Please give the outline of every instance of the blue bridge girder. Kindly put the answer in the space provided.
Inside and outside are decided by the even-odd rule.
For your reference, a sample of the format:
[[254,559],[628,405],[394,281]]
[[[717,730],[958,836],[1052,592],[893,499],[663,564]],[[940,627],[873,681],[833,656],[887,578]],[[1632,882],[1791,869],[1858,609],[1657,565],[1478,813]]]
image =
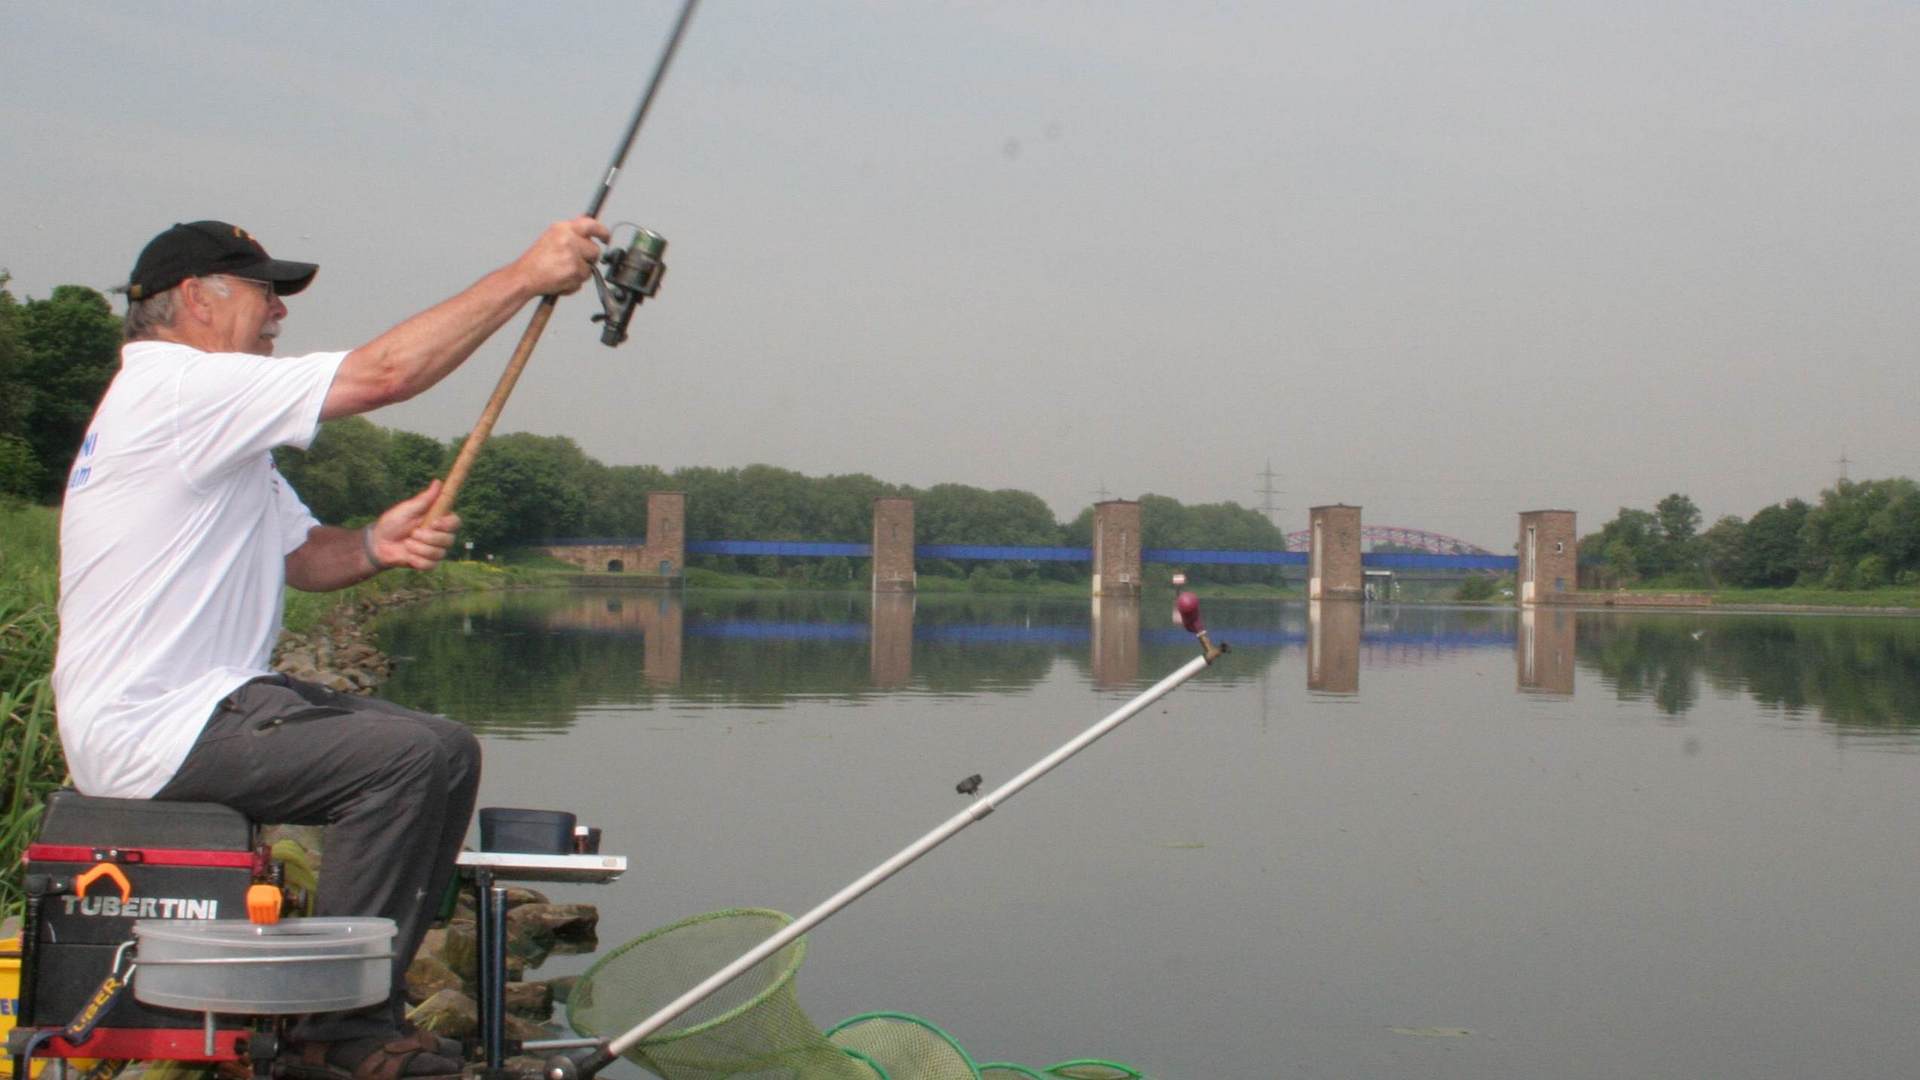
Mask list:
[[[689,540],[685,548],[689,555],[867,558],[871,555],[871,544],[853,542],[801,541]],[[915,546],[915,558],[979,561],[1090,562],[1092,553],[1087,547],[933,544]],[[1517,569],[1517,557],[1490,554],[1380,553],[1362,553],[1362,567],[1410,571],[1476,571],[1511,572]],[[1166,565],[1237,565],[1306,566],[1309,555],[1303,551],[1143,548],[1141,562]],[[557,546],[604,545],[639,542],[604,539],[571,539],[552,542]]]

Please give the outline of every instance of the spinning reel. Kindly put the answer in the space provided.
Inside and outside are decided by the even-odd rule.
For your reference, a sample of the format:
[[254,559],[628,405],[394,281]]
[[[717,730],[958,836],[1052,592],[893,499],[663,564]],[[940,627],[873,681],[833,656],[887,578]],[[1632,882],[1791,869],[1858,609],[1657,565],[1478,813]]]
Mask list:
[[592,273],[604,311],[591,317],[592,321],[604,323],[601,340],[604,345],[614,348],[628,339],[627,329],[635,309],[646,299],[656,295],[666,268],[662,258],[668,242],[657,233],[633,224],[634,236],[626,247],[610,246],[600,261],[606,268],[604,275],[597,266]]

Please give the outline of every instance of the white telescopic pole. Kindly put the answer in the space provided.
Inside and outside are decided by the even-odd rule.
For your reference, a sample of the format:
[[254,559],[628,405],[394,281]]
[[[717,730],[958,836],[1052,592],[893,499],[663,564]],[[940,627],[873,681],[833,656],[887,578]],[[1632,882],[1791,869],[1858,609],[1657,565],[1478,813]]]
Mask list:
[[1194,659],[992,792],[873,869],[608,1044],[604,1053],[616,1058],[754,966],[781,949],[974,822],[992,813],[997,806],[1192,677],[1211,663],[1209,654]]

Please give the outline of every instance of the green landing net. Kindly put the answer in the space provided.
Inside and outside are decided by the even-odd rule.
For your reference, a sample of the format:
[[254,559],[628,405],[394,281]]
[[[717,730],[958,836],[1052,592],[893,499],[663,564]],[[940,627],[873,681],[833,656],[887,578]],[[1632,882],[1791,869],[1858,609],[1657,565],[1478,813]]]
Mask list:
[[[624,1056],[665,1080],[1101,1080],[1147,1080],[1143,1072],[1118,1063],[1093,1059],[1064,1061],[1040,1070],[1003,1062],[978,1065],[952,1036],[924,1019],[899,1012],[868,1012],[844,1021],[823,1033],[799,1008],[793,983],[806,951],[802,937],[767,958],[677,1019],[677,1026],[643,1039]],[[606,953],[576,983],[567,1006],[570,1025],[582,1035],[612,1039],[631,1029],[792,922],[789,915],[765,909],[730,909],[691,917],[654,931]]]
[[[625,1053],[628,1059],[666,1080],[719,1080],[725,1078],[780,1080],[819,1077],[823,1080],[872,1080],[874,1071],[828,1042],[798,1007],[792,982],[805,954],[804,937],[773,954],[677,1019],[679,1025],[643,1040]],[[691,917],[654,931],[609,952],[580,977],[568,1001],[568,1022],[580,1034],[609,1039],[631,1029],[792,921],[785,913],[762,909],[730,909]]]

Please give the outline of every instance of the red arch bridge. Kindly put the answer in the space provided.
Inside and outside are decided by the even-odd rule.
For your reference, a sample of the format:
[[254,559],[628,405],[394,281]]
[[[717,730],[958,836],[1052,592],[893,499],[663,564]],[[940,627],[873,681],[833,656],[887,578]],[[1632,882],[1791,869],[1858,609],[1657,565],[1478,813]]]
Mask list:
[[[1430,554],[1491,556],[1495,554],[1461,539],[1420,529],[1387,525],[1362,525],[1361,542],[1377,547],[1387,543],[1399,549],[1411,549]],[[1309,551],[1311,540],[1311,530],[1301,530],[1286,534],[1287,550],[1295,552]]]

